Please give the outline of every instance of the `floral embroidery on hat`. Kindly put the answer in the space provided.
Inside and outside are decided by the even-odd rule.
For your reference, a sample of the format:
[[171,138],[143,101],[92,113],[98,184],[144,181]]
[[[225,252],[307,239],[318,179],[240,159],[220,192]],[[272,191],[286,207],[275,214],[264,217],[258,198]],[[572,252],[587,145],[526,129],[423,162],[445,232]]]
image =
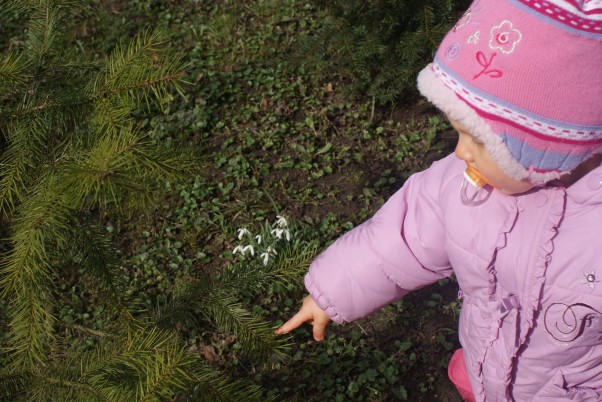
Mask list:
[[470,44],[478,44],[480,40],[480,31],[476,31],[475,33],[468,38],[467,42]]
[[489,46],[493,50],[499,50],[505,54],[509,54],[513,52],[516,46],[522,40],[522,35],[520,31],[513,28],[513,24],[509,20],[504,20],[498,25],[491,28]]
[[479,51],[476,54],[476,58],[477,62],[481,65],[482,69],[481,71],[473,76],[473,81],[483,75],[487,75],[491,78],[499,78],[503,76],[503,72],[498,69],[494,69],[490,68],[497,53],[493,52],[488,60],[486,56],[483,52]]
[[595,284],[600,282],[601,281],[596,278],[596,274],[595,270],[592,270],[591,273],[583,273],[584,278],[582,279],[580,283],[583,284],[587,284],[590,289],[594,289],[595,288]]
[[449,60],[453,60],[454,59],[459,55],[460,51],[460,45],[457,43],[452,43],[446,50],[445,54],[445,58]]
[[473,24],[480,24],[480,21],[473,20],[473,15],[477,13],[482,9],[478,5],[481,0],[477,0],[471,7],[467,9],[463,15],[455,25],[452,30],[455,32],[460,28],[470,23]]

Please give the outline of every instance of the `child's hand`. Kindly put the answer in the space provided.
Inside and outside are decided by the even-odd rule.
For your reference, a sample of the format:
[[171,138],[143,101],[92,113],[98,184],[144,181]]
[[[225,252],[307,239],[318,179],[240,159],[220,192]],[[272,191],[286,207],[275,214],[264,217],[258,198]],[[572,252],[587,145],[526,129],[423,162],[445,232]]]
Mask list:
[[274,332],[277,334],[284,334],[289,332],[306,322],[308,322],[313,325],[313,336],[316,341],[321,341],[324,339],[326,327],[331,321],[329,317],[314,301],[311,296],[307,296],[304,300],[301,308],[295,315]]

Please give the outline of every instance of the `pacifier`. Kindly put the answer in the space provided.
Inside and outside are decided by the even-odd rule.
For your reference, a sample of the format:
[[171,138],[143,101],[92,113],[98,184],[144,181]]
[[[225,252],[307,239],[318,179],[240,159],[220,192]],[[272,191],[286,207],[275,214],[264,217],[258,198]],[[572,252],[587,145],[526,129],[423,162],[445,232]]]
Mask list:
[[[480,173],[477,169],[467,163],[467,168],[463,173],[464,179],[461,188],[461,199],[464,205],[479,205],[486,200],[491,192],[491,185]],[[473,187],[471,195],[469,197],[469,183],[471,187]],[[485,197],[478,197],[485,192]]]

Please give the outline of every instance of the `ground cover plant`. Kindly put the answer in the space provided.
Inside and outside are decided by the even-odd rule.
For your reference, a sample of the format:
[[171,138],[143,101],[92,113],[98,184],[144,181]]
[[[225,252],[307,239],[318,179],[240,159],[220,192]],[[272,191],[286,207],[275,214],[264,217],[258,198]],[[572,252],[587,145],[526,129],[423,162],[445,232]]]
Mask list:
[[[276,340],[270,331],[293,311],[304,293],[300,282],[311,258],[331,241],[371,215],[410,174],[425,167],[450,149],[448,126],[437,112],[418,98],[403,105],[375,105],[372,97],[350,99],[344,93],[345,78],[339,75],[316,77],[310,66],[291,62],[289,56],[300,36],[315,33],[325,19],[324,11],[311,1],[269,0],[208,2],[186,1],[90,2],[93,10],[64,21],[70,49],[89,60],[100,60],[150,26],[166,34],[166,47],[183,53],[182,97],[174,90],[165,91],[162,103],[137,104],[126,116],[148,135],[148,145],[160,147],[191,146],[197,155],[196,173],[187,178],[158,177],[150,181],[157,187],[150,195],[153,207],[128,214],[97,214],[103,210],[91,206],[90,222],[119,252],[115,265],[133,316],[156,329],[146,333],[147,350],[176,350],[184,361],[192,360],[206,371],[190,373],[193,378],[166,388],[164,394],[148,392],[148,400],[216,400],[269,400],[370,400],[454,401],[458,400],[445,377],[446,362],[457,342],[454,327],[458,307],[453,280],[438,283],[358,323],[334,327],[324,343],[315,344],[306,329]],[[59,301],[54,315],[69,342],[77,332],[75,347],[88,353],[111,347],[106,307],[97,291],[78,282],[78,274],[55,279]],[[24,16],[3,10],[3,50],[19,49],[24,39],[19,21]],[[46,384],[52,393],[60,385],[87,384],[85,377],[66,372],[57,384]],[[204,382],[224,385],[226,392],[211,399],[205,389],[189,385]],[[3,304],[3,344],[8,345],[10,313]],[[65,365],[65,360],[40,360],[48,370]],[[12,248],[3,244],[3,254]]]
[[389,101],[402,99],[415,91],[415,80],[418,73],[424,66],[425,60],[429,60],[460,11],[468,8],[469,2],[464,0],[386,0],[369,2],[358,0],[332,0],[316,2],[327,10],[326,17],[314,34],[302,37],[297,50],[301,62],[312,62],[317,73],[326,76],[334,71],[340,74],[345,81],[344,89],[347,95],[357,95],[370,96],[376,101]]

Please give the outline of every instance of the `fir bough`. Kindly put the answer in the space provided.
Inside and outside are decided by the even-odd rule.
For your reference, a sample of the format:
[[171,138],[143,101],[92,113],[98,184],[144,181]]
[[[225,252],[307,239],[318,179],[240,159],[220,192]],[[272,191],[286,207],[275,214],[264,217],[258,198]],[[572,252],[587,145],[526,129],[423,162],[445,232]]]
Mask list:
[[[246,311],[238,298],[241,294],[249,296],[266,289],[273,281],[288,284],[298,279],[300,270],[305,268],[316,249],[297,243],[302,252],[262,269],[240,272],[229,269],[218,275],[182,282],[168,302],[150,313],[126,295],[117,251],[102,222],[102,217],[117,217],[151,206],[153,192],[165,182],[189,177],[198,170],[198,160],[191,151],[155,143],[132,117],[135,111],[169,102],[174,93],[183,96],[184,58],[167,50],[165,37],[158,31],[144,31],[128,44],[120,45],[103,60],[90,60],[72,50],[63,31],[67,21],[87,3],[71,0],[1,1],[0,6],[16,10],[27,17],[26,40],[18,50],[0,54],[0,222],[7,234],[0,256],[0,297],[7,308],[8,339],[2,355],[4,366],[0,371],[0,401],[161,401],[165,400],[218,401],[262,401],[262,390],[250,381],[230,379],[202,360],[198,353],[191,353],[177,328],[182,325],[233,332],[250,356],[261,362],[283,358],[288,338],[274,336],[272,327]],[[104,309],[104,321],[93,329],[62,321],[59,312],[70,303],[62,297],[58,285],[68,280],[86,288]]]
[[345,83],[344,89],[357,97],[368,96],[380,102],[397,101],[415,94],[416,79],[417,73],[429,63],[442,38],[458,16],[458,12],[469,3],[464,0],[381,0],[373,1],[351,0],[335,0],[331,1],[315,0],[317,5],[325,9],[326,15],[315,35],[303,38],[294,53],[296,59],[306,64],[316,67],[319,75],[325,79],[333,75],[340,77]]

